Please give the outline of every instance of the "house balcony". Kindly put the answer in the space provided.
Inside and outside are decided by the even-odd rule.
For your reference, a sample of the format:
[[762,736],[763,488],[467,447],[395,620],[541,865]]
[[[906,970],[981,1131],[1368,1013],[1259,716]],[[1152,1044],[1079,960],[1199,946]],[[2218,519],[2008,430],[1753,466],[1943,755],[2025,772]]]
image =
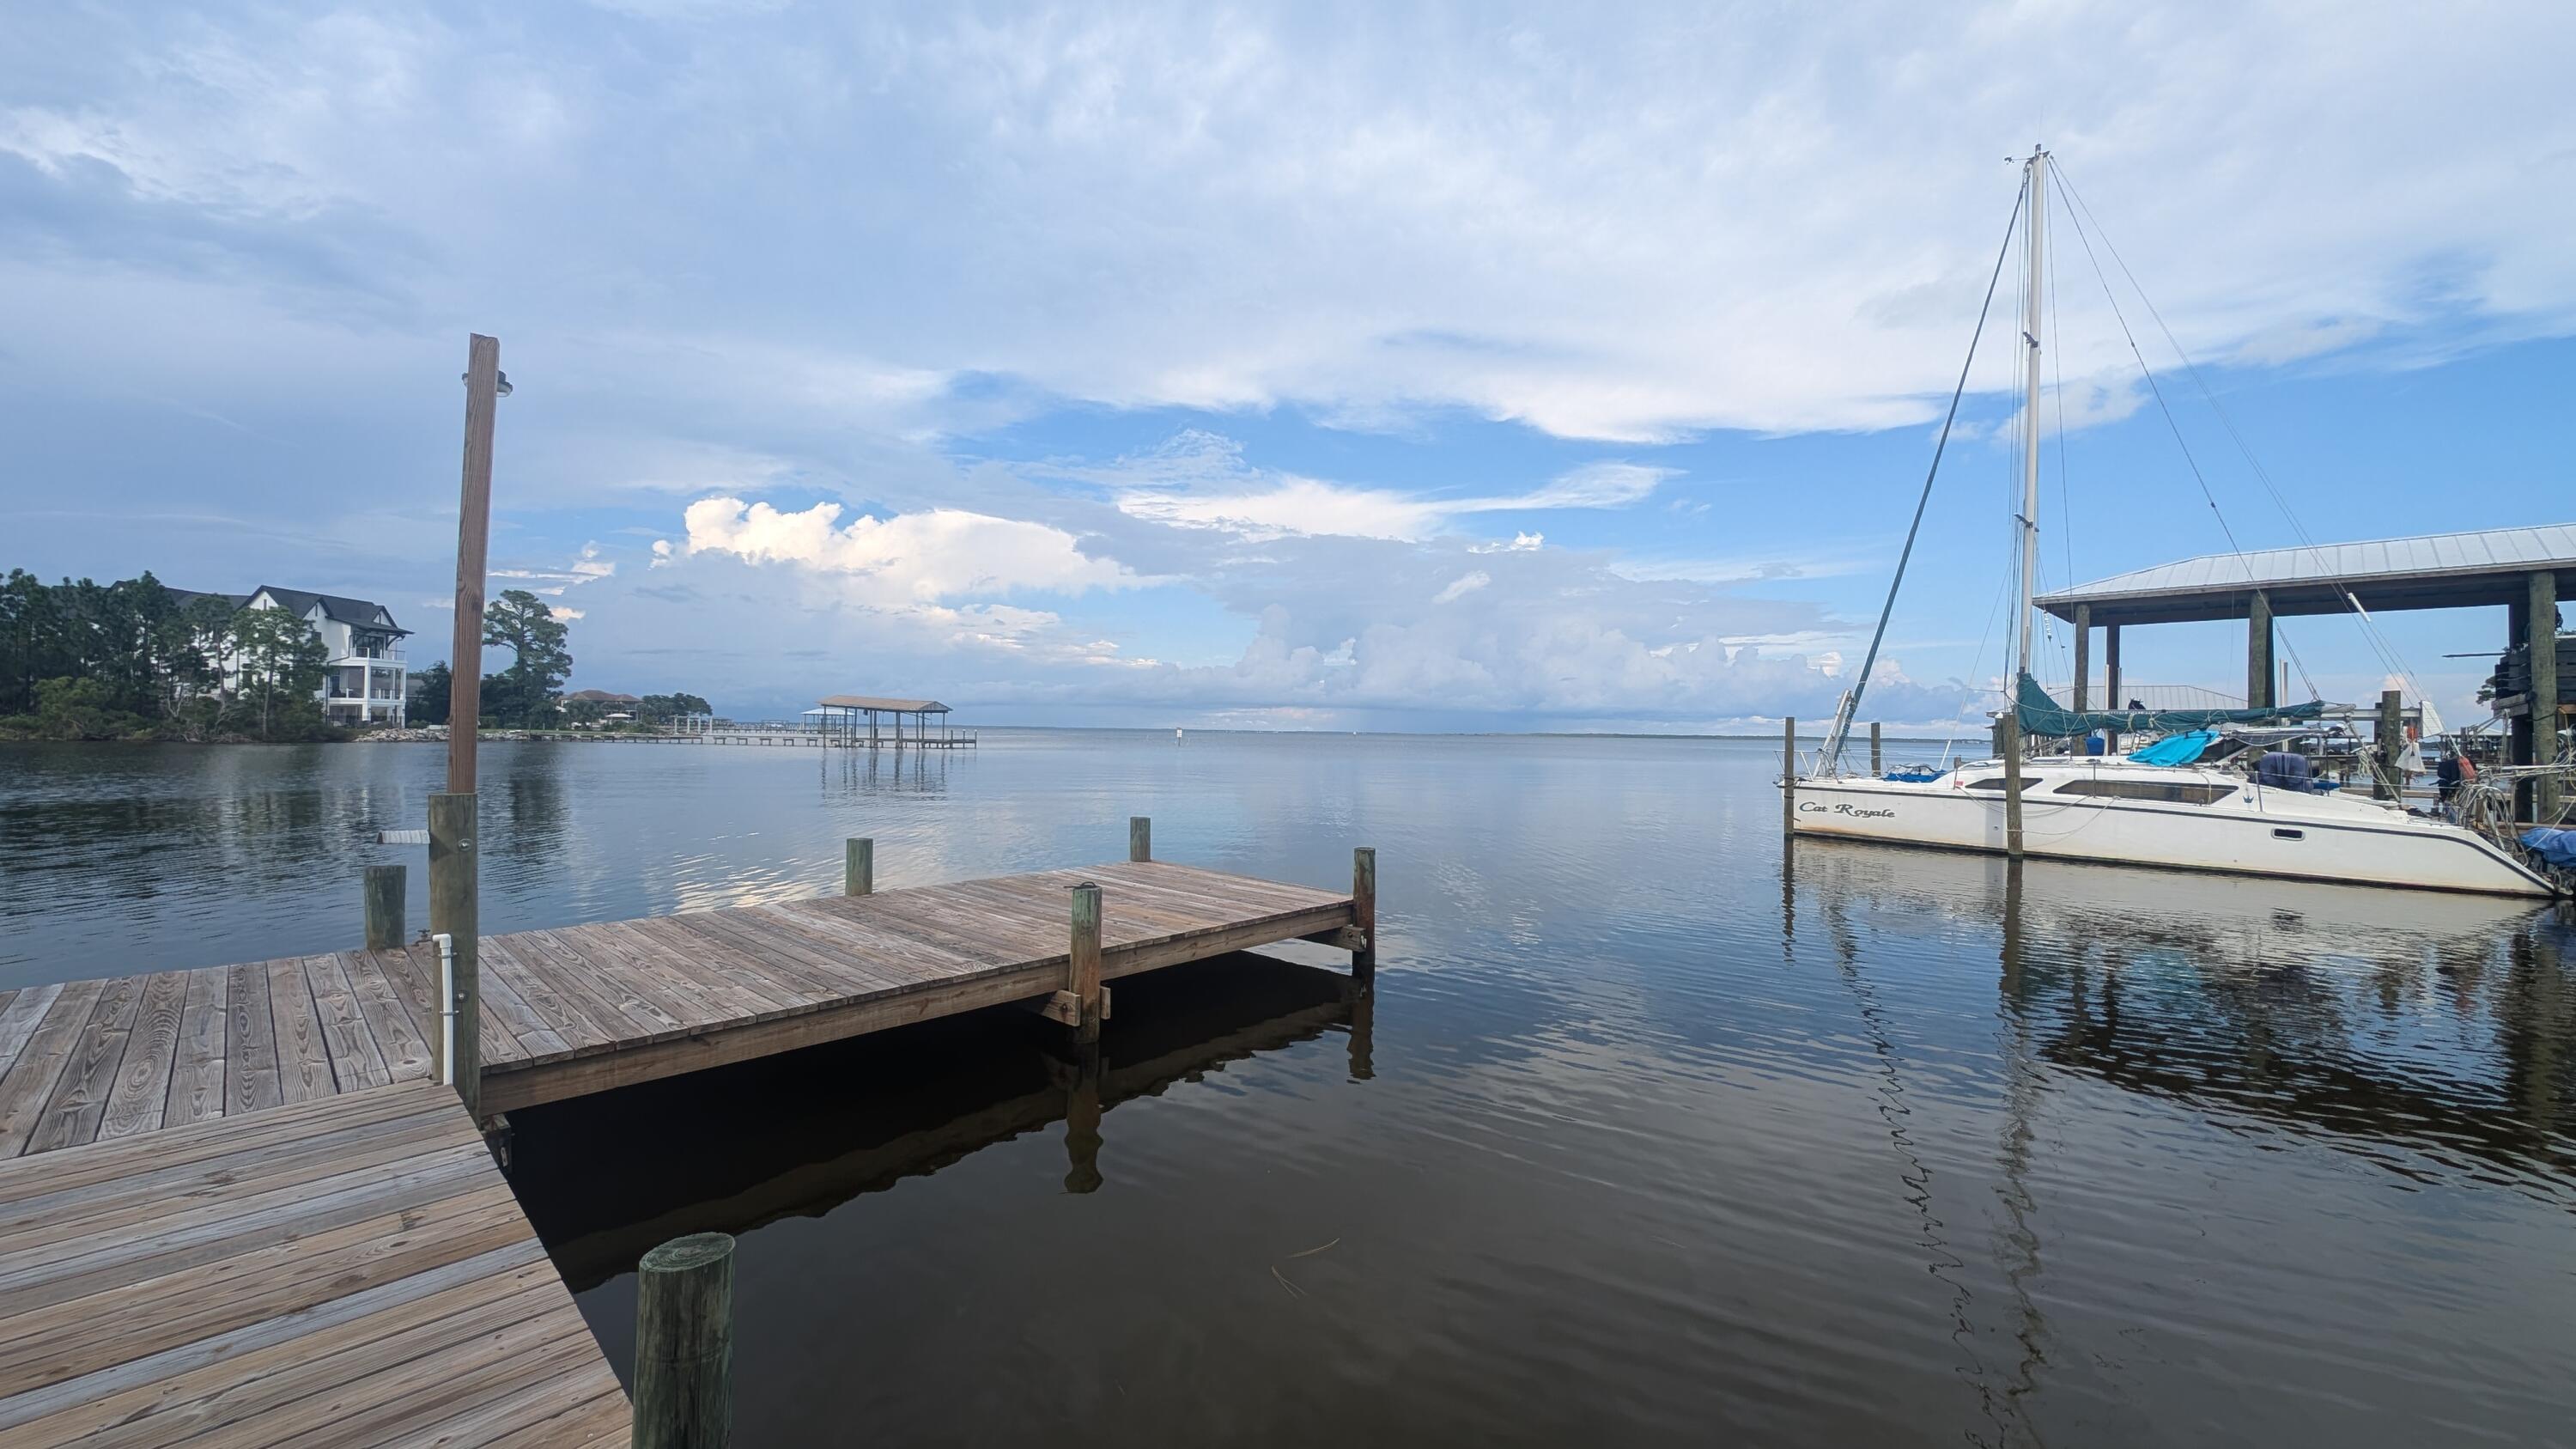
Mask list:
[[381,668],[407,669],[405,653],[399,648],[380,648],[373,650],[360,650],[326,660],[329,667],[354,667],[371,666]]

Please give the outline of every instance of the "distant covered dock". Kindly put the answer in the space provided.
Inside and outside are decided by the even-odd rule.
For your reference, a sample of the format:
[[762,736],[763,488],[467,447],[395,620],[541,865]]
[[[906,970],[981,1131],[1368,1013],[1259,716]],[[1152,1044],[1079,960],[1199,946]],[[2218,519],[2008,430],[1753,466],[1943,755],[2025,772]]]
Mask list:
[[[2104,629],[2106,708],[2117,708],[2122,697],[2121,630],[2129,625],[2242,619],[2247,621],[2246,707],[2276,707],[2275,618],[2300,615],[2501,606],[2507,611],[2505,674],[2515,687],[2498,696],[2496,709],[2510,721],[2510,762],[2517,764],[2553,763],[2569,706],[2559,677],[2558,604],[2576,584],[2576,523],[2209,555],[2127,573],[2037,598],[2037,606],[2074,627],[2074,709],[2087,708],[2092,628]],[[2553,819],[2557,804],[2550,782],[2543,780],[2540,799],[2525,806]]]
[[[832,695],[819,700],[816,707],[805,712],[830,743],[870,748],[972,748],[976,742],[974,734],[958,734],[950,722],[951,708],[940,701],[853,695]],[[906,719],[913,721],[909,734],[906,729]]]

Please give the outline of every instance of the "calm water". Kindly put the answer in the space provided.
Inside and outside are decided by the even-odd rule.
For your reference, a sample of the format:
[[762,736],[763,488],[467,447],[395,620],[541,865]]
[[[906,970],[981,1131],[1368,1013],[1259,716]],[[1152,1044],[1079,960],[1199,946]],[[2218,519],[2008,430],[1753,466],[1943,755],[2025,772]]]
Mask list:
[[[1842,1442],[2037,1444],[2567,1442],[2576,1413],[2576,991],[2569,924],[2510,904],[2082,868],[1808,844],[1783,870],[1769,743],[1055,734],[993,732],[981,753],[921,760],[659,746],[488,746],[484,919],[493,931],[776,898],[835,887],[844,835],[873,834],[886,886],[1123,856],[1126,815],[1152,814],[1160,856],[1326,886],[1346,882],[1351,844],[1379,846],[1385,950],[1375,1002],[1348,1003],[1331,975],[1249,958],[1122,984],[1097,1080],[1056,1062],[1035,1018],[969,1018],[522,1116],[516,1182],[614,1361],[630,1351],[634,1255],[669,1234],[710,1226],[739,1232],[739,1442],[1316,1444]],[[0,751],[0,985],[344,947],[358,934],[360,866],[418,854],[355,844],[361,830],[416,825],[441,763],[432,746]]]

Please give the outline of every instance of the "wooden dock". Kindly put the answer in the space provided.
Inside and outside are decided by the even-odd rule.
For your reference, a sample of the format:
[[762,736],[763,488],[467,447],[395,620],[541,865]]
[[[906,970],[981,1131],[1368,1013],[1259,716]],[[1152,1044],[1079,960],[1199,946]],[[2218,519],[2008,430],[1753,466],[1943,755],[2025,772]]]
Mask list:
[[[222,1443],[624,1443],[630,1408],[508,1187],[457,1091],[436,1081],[439,953],[425,943],[0,991],[0,1443],[162,1444],[201,1435]],[[853,842],[849,895],[480,937],[480,1110],[499,1113],[993,1006],[1020,1002],[1090,1034],[1109,1009],[1104,981],[1286,940],[1319,940],[1353,950],[1355,972],[1374,968],[1374,860],[1363,850],[1347,895],[1148,860],[1141,819],[1126,863],[874,892],[865,842]]]
[[193,1444],[333,1444],[626,1445],[630,1412],[624,1392],[454,1091],[415,1081],[0,1163],[0,1440],[15,1449]]

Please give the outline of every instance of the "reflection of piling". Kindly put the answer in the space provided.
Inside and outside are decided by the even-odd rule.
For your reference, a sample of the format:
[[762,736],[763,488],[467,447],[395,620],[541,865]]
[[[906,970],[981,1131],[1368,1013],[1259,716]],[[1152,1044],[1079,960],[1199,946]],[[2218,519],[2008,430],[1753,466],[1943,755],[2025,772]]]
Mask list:
[[1374,994],[1361,991],[1351,1003],[1348,1046],[1349,1074],[1352,1080],[1365,1081],[1373,1078],[1373,1038]]
[[1359,847],[1354,850],[1353,887],[1354,929],[1358,932],[1359,942],[1352,951],[1352,969],[1354,981],[1363,987],[1373,985],[1377,954],[1376,895],[1376,858],[1374,847]]
[[367,866],[364,875],[365,946],[371,951],[400,949],[405,943],[406,867],[400,864]]
[[733,1253],[736,1240],[723,1233],[700,1233],[666,1242],[645,1255],[638,1266],[637,1328],[631,1440],[636,1449],[722,1449],[730,1440]]
[[1085,1194],[1095,1191],[1106,1181],[1099,1167],[1099,1156],[1104,1140],[1102,1129],[1104,1110],[1101,1087],[1102,1068],[1100,1054],[1096,1046],[1081,1050],[1077,1061],[1063,1065],[1062,1074],[1067,1093],[1064,1133],[1069,1167],[1063,1183],[1068,1194]]

